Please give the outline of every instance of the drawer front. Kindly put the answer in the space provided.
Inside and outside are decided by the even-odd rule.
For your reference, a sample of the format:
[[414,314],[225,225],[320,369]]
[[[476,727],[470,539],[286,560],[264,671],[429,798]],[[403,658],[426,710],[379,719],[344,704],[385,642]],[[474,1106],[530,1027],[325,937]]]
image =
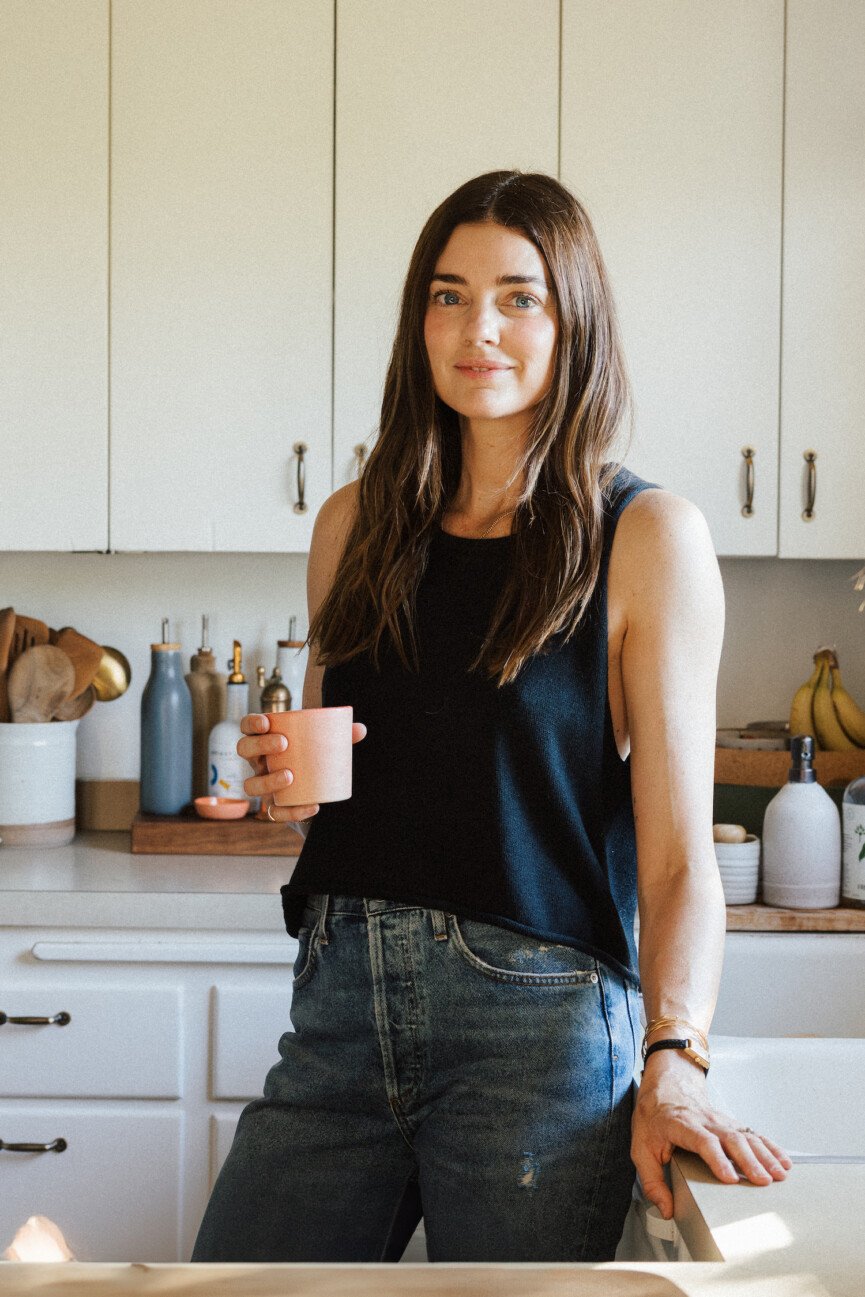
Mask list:
[[179,1212],[183,1122],[181,1113],[134,1112],[120,1113],[95,1104],[87,1114],[53,1105],[0,1106],[0,1139],[12,1143],[49,1142],[62,1137],[68,1146],[61,1152],[28,1153],[0,1151],[0,1239],[4,1248],[20,1225],[35,1213],[49,1217],[61,1230],[78,1261],[129,1262],[133,1261],[172,1262],[180,1260]]
[[278,1041],[283,1033],[292,1030],[289,1014],[291,1001],[291,969],[287,969],[278,983],[247,983],[242,986],[221,985],[212,988],[211,999],[212,1020],[211,1099],[249,1099],[261,1096],[266,1072],[279,1060]]
[[67,983],[41,984],[5,980],[0,988],[0,1009],[9,1017],[50,1017],[62,1012],[69,1015],[68,1025],[26,1025],[6,1021],[0,1028],[0,1097],[57,1097],[176,1098],[182,1095],[181,1046],[181,987],[108,984],[99,988],[71,987]]

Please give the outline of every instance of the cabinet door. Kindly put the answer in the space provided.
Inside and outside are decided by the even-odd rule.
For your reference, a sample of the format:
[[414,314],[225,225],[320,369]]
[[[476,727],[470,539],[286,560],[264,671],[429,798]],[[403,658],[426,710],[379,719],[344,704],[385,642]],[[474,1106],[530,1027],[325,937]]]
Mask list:
[[[562,43],[562,179],[588,206],[611,277],[635,392],[635,438],[627,462],[634,471],[697,503],[707,518],[718,554],[765,555],[776,553],[784,0],[728,0],[722,5],[673,0],[648,5],[638,0],[599,5],[592,0],[564,0]],[[755,450],[753,514],[742,516],[746,487],[745,446]]]
[[72,979],[54,984],[3,978],[3,1009],[8,1017],[62,1017],[61,1023],[19,1023],[8,1021],[0,1027],[0,1094],[4,1097],[49,1097],[176,1098],[183,1093],[181,1054],[181,987],[111,982],[98,987],[76,985]]
[[108,233],[108,0],[40,0],[5,0],[0,9],[0,407],[0,548],[15,550],[104,550],[107,546],[108,473],[107,324]]
[[331,488],[331,424],[333,37],[333,5],[295,0],[114,0],[112,42],[111,547],[120,550],[308,551],[314,515]]
[[237,986],[223,985],[211,988],[211,1045],[210,1097],[214,1099],[253,1099],[261,1096],[265,1078],[270,1067],[279,1061],[278,1043],[283,1032],[294,1031],[290,1019],[292,972],[287,968],[278,981]]
[[[787,36],[784,207],[781,505],[780,548],[781,556],[861,560],[865,552],[865,512],[862,489],[865,466],[865,155],[865,9],[859,0],[788,0]],[[804,455],[815,452],[816,495],[812,518],[802,517],[808,506],[809,466]]]
[[412,249],[429,214],[454,188],[474,176],[493,169],[516,168],[557,173],[559,0],[484,0],[468,6],[460,0],[367,0],[362,4],[347,0],[337,6],[334,426],[334,484],[337,488],[357,475],[359,447],[369,450],[378,428],[384,377],[395,330],[400,296]]
[[180,1255],[179,1219],[183,1118],[179,1112],[143,1112],[140,1107],[94,1104],[62,1105],[52,1104],[0,1105],[0,1138],[7,1143],[52,1143],[59,1138],[67,1146],[60,1151],[28,1152],[0,1150],[0,1236],[4,1246],[31,1214],[45,1215],[59,1226],[76,1258],[81,1261],[170,1262],[187,1259]]

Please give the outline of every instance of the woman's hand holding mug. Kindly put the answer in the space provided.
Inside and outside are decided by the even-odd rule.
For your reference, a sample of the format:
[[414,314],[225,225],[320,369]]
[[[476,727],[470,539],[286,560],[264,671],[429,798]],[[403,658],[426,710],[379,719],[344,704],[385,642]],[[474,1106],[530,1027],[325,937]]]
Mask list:
[[[252,713],[243,717],[240,724],[244,736],[238,742],[236,751],[253,766],[255,773],[244,781],[244,790],[248,795],[260,797],[270,819],[275,822],[292,823],[308,819],[318,813],[321,803],[277,805],[274,799],[280,793],[284,795],[296,777],[291,768],[270,770],[267,758],[284,759],[290,740],[271,726],[271,720],[286,713]],[[361,742],[367,732],[366,726],[359,722],[351,722],[351,745]]]

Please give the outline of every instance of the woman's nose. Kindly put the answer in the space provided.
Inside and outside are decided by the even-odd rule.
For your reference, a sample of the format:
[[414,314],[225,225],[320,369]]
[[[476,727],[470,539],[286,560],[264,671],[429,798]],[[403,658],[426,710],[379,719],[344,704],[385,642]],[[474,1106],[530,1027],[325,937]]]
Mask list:
[[478,342],[498,343],[500,329],[499,314],[494,304],[479,303],[470,308],[464,323],[464,341],[477,346]]

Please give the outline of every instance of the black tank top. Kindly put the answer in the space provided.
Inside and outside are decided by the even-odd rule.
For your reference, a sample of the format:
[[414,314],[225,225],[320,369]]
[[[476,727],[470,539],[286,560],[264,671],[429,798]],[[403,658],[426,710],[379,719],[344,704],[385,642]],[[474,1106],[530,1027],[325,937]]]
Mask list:
[[352,798],[323,805],[312,821],[291,881],[281,889],[287,930],[296,937],[306,893],[328,893],[400,900],[496,924],[589,952],[640,987],[633,928],[636,910],[636,853],[629,762],[618,755],[608,702],[607,573],[613,537],[620,511],[640,491],[653,485],[622,468],[608,490],[600,574],[584,619],[567,645],[562,631],[503,688],[469,667],[479,649],[512,560],[514,537],[466,538],[437,530],[415,601],[420,674],[405,670],[392,648],[383,654],[379,673],[366,652],[323,673],[323,706],[351,705],[368,734],[354,749]]

